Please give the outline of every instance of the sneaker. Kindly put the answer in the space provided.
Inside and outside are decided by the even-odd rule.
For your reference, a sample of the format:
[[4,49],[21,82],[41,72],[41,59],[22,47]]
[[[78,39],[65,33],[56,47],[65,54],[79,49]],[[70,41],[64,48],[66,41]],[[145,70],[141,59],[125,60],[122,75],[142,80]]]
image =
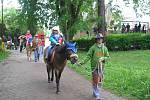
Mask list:
[[98,97],[97,95],[96,100],[102,100],[99,95]]
[[97,97],[96,96],[93,91],[93,95],[92,93],[93,97]]

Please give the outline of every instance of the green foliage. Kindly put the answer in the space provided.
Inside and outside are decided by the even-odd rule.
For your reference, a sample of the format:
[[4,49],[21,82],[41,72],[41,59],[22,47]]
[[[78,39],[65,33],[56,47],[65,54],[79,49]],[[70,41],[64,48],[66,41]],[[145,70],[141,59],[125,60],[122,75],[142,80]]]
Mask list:
[[118,34],[120,35],[116,34],[110,35],[107,37],[106,38],[106,43],[107,47],[111,50],[125,50],[140,49],[148,49],[150,48],[150,44],[149,46],[148,41],[150,41],[150,35],[148,34],[142,34],[144,35],[136,33],[132,34],[128,33],[130,34]]
[[[128,50],[143,49],[150,49],[150,43],[149,45],[150,39],[150,34],[133,33],[131,33],[133,34],[129,33],[127,34],[111,34],[107,36],[105,40],[106,42],[106,46],[107,46],[109,50],[113,51],[116,50],[120,50],[124,51]],[[80,48],[87,50],[90,48],[88,47],[91,47],[94,43],[95,42],[94,39],[89,39],[91,40],[85,39],[79,39],[74,41],[78,42],[77,43],[80,50]]]
[[3,51],[5,50],[0,49],[0,61],[4,60],[4,58],[5,60],[7,56],[8,57],[9,52]]
[[[69,32],[70,36],[69,34],[69,39],[72,39],[74,33],[75,34],[77,30],[78,25],[79,26],[81,27],[83,25],[80,25],[82,21],[82,19],[82,18],[80,19],[80,15],[82,14],[81,11],[81,7],[83,11],[82,5],[87,2],[84,1],[86,0],[49,0],[49,4],[54,6],[50,6],[51,11],[52,9],[52,13],[51,16],[53,17],[50,17],[50,20],[55,20],[55,22],[50,24],[55,24],[51,26],[54,26],[56,24],[60,25],[60,26],[62,30],[65,35],[66,36]],[[81,20],[81,22],[78,23],[80,24],[76,23],[80,20]]]
[[130,4],[134,5],[133,6],[133,10],[134,9],[137,17],[142,17],[143,13],[144,14],[150,15],[149,11],[150,5],[150,1],[148,0],[123,0],[127,6]]
[[146,100],[150,99],[149,88],[150,90],[150,78],[149,71],[150,71],[148,67],[149,67],[149,50],[145,51],[134,51],[118,52],[114,52],[110,53],[111,55],[111,61],[110,61],[105,69],[106,73],[105,72],[106,77],[107,77],[105,81],[106,83],[105,85],[109,88],[110,88],[116,91],[116,90],[122,94],[131,95],[136,97],[142,100]]
[[49,15],[49,9],[48,11],[49,6],[47,2],[44,2],[44,0],[19,0],[19,2],[22,8],[21,11],[20,17],[21,19],[22,17],[21,22],[24,22],[25,27],[23,28],[27,28],[24,30],[28,30],[28,28],[31,32],[31,33],[35,34],[37,30],[37,28],[42,26],[45,25],[46,22],[47,24]]
[[2,40],[0,36],[0,52],[2,50],[1,45],[2,47]]
[[[149,67],[150,63],[149,61],[150,55],[150,50],[143,50],[139,51],[128,51],[114,52],[110,52],[111,58],[106,63],[104,71],[104,88],[111,90],[117,94],[129,97],[129,100],[131,99],[132,100],[138,99],[143,100],[149,100],[150,98],[150,71]],[[78,72],[82,75],[84,75],[87,79],[91,79],[91,73],[90,62],[87,62],[86,64],[82,66],[72,65],[69,62],[69,66]],[[78,52],[79,60],[80,61],[85,58],[87,52]],[[133,95],[133,99],[132,97]]]
[[14,8],[7,8],[5,9],[4,10],[4,18],[5,18],[4,22],[6,25],[7,30],[5,34],[9,32],[14,33],[16,33],[17,28],[19,30],[22,28],[20,27],[22,24],[23,23],[19,24],[18,14],[19,16],[19,11]]

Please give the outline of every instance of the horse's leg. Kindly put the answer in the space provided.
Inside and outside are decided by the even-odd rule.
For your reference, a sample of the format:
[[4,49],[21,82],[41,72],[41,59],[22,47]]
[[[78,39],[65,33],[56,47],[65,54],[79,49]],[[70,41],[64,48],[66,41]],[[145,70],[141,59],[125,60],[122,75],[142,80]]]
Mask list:
[[60,92],[59,86],[60,84],[60,80],[61,74],[63,70],[57,71],[59,70],[55,70],[56,81],[57,89],[56,93],[58,94],[58,92]]
[[27,60],[29,60],[29,53],[28,49],[26,49],[27,55]]
[[32,49],[30,49],[29,52],[29,61],[31,61],[31,57]]
[[54,68],[51,68],[51,72],[52,70],[51,75],[52,75],[51,78],[52,83],[54,79]]
[[59,90],[59,72],[56,68],[55,73],[56,83],[57,91],[56,89],[56,94],[58,94]]
[[50,65],[46,64],[48,77],[48,83],[50,83]]

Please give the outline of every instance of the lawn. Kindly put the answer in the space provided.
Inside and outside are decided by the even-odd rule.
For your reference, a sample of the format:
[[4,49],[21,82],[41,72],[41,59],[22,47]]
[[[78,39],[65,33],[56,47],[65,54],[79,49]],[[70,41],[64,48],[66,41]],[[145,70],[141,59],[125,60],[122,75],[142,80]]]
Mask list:
[[[140,50],[136,51],[126,51],[114,52],[110,52],[110,56],[111,56],[110,60],[107,61],[105,67],[104,80],[104,84],[103,86],[104,88],[120,95],[126,96],[130,99],[133,100],[133,98],[131,99],[130,97],[134,97],[141,100],[150,100],[150,50]],[[69,66],[78,72],[85,77],[90,80],[91,78],[90,62],[87,62],[86,64],[81,67],[76,65],[73,65],[69,64]],[[79,57],[79,61],[85,58],[86,52],[81,52],[81,51],[78,53]]]
[[8,52],[0,50],[0,61],[4,60],[7,56],[8,58]]

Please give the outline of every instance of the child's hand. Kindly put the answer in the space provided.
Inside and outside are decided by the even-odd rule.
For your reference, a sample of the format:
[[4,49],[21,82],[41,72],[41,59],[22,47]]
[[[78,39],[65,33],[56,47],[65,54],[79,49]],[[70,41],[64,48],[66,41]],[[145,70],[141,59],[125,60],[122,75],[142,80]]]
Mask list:
[[104,57],[100,57],[102,58],[99,58],[99,62],[100,62],[104,61]]
[[59,46],[60,44],[61,43],[57,43],[55,44]]

